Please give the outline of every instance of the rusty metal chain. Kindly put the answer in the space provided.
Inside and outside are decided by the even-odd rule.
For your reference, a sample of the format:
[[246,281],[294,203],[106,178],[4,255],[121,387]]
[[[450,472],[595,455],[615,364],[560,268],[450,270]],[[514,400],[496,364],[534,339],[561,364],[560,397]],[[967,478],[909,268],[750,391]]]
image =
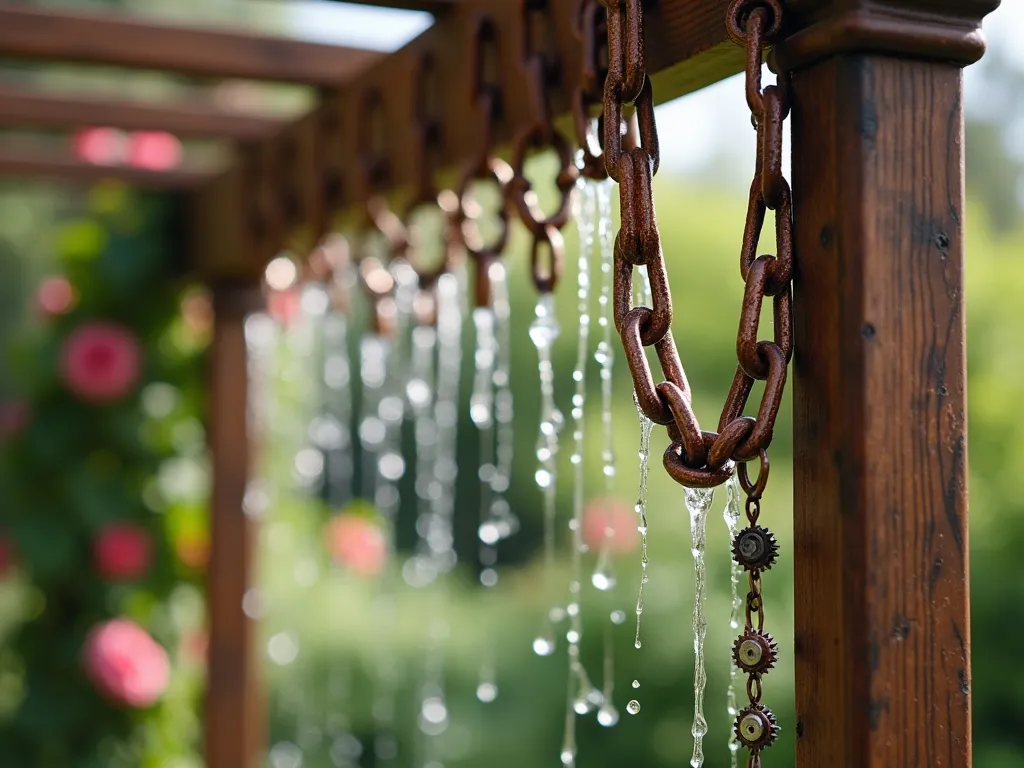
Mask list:
[[573,95],[572,110],[576,141],[580,148],[582,156],[580,172],[586,178],[602,182],[609,177],[604,164],[601,117],[596,130],[591,112],[593,107],[602,105],[602,84],[607,74],[607,61],[601,61],[601,51],[607,51],[607,27],[605,10],[597,0],[579,0],[575,16],[574,32],[582,43],[583,57],[581,79]]
[[[737,343],[738,367],[716,432],[702,431],[691,406],[691,394],[670,329],[673,309],[653,201],[653,180],[659,165],[658,136],[654,116],[652,87],[645,68],[642,0],[600,0],[608,12],[609,70],[605,85],[605,158],[609,175],[619,183],[622,224],[615,243],[614,319],[621,336],[639,402],[646,416],[668,428],[672,443],[664,455],[665,468],[676,481],[690,487],[712,487],[722,483],[734,472],[734,463],[751,460],[770,445],[792,354],[792,206],[789,185],[781,175],[782,123],[789,111],[785,84],[761,89],[761,63],[765,46],[781,28],[782,8],[778,0],[735,0],[730,9],[729,26],[748,49],[747,93],[758,135],[757,172],[751,191],[740,264],[745,286]],[[624,149],[620,131],[609,127],[620,125],[624,105],[636,106],[641,145]],[[776,210],[777,256],[755,254],[767,208]],[[633,267],[646,265],[652,289],[652,307],[632,306]],[[775,332],[773,341],[757,340],[759,312],[766,295],[773,298]],[[767,381],[757,418],[742,416],[755,380]],[[656,384],[643,348],[654,345],[666,381]]]
[[[496,27],[490,15],[482,14],[475,19],[470,40],[470,64],[472,76],[470,100],[478,109],[481,116],[483,140],[478,154],[465,165],[456,188],[457,202],[456,216],[453,223],[463,246],[476,267],[476,306],[488,306],[491,302],[491,286],[488,273],[491,264],[503,254],[509,239],[509,211],[506,202],[508,186],[514,175],[513,168],[495,153],[503,110],[503,95],[500,83],[500,52]],[[471,195],[470,188],[474,182],[493,182],[497,188],[502,203],[496,213],[498,231],[492,242],[485,242],[478,225],[481,213],[478,205]]]
[[[356,135],[360,161],[356,176],[359,198],[366,200],[360,229],[352,246],[351,255],[359,271],[359,281],[371,304],[371,326],[374,332],[381,335],[390,335],[396,329],[397,309],[394,298],[395,288],[394,279],[384,262],[384,257],[403,252],[407,246],[407,234],[401,219],[388,208],[384,193],[390,180],[390,168],[383,143],[385,120],[382,95],[377,88],[369,88],[362,96]],[[386,254],[369,255],[368,243],[371,237],[383,237]]]
[[[440,118],[440,92],[435,58],[427,52],[418,59],[414,75],[414,98],[413,131],[416,156],[416,180],[413,194],[404,212],[405,229],[408,235],[403,246],[393,256],[406,259],[416,272],[421,292],[425,299],[432,296],[434,287],[439,277],[451,268],[454,251],[451,241],[451,221],[454,211],[451,201],[452,193],[439,192],[435,183],[435,177],[440,168],[443,149],[443,136]],[[425,207],[436,207],[445,217],[445,230],[442,239],[442,254],[435,265],[421,264],[422,239],[412,222],[412,216]]]
[[[522,67],[529,83],[534,121],[517,136],[513,147],[512,164],[514,175],[507,189],[509,202],[532,235],[531,267],[533,282],[541,294],[553,291],[561,272],[564,249],[564,243],[560,231],[571,217],[572,195],[579,173],[574,161],[572,144],[555,128],[549,97],[551,91],[560,84],[561,68],[556,48],[551,44],[541,48],[541,33],[553,34],[548,15],[548,0],[522,0],[523,26]],[[549,216],[541,210],[537,196],[525,174],[525,161],[530,150],[551,149],[558,155],[559,167],[556,184],[561,196],[558,208]],[[548,265],[544,266],[543,251],[548,251]]]

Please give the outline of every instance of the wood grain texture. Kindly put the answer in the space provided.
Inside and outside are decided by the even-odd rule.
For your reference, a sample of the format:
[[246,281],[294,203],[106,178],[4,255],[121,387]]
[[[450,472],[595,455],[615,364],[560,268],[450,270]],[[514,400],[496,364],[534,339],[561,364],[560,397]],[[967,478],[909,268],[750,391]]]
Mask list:
[[166,131],[182,137],[200,137],[251,141],[268,138],[285,126],[285,120],[225,110],[210,102],[181,101],[159,104],[146,103],[142,101],[39,92],[20,87],[0,84],[0,125],[65,130],[94,126],[108,126],[131,131]]
[[877,56],[843,55],[794,75],[793,167],[797,255],[794,385],[797,764],[802,767],[891,768],[964,768],[971,765],[966,452],[965,337],[963,293],[963,127],[961,70],[955,66]]
[[255,526],[243,512],[243,501],[249,474],[250,443],[247,424],[248,382],[244,320],[259,295],[258,286],[214,287],[214,333],[209,355],[209,378],[207,423],[213,480],[211,498],[211,551],[207,574],[207,599],[209,620],[208,676],[205,709],[205,760],[208,768],[246,768],[253,766],[262,748],[261,735],[265,714],[259,688],[253,624],[242,610],[243,598],[251,582],[255,544]]
[[262,35],[186,27],[129,19],[117,14],[83,13],[0,4],[0,56],[153,69],[194,76],[224,78],[245,78],[317,85],[335,85],[352,78],[382,56],[375,52]]

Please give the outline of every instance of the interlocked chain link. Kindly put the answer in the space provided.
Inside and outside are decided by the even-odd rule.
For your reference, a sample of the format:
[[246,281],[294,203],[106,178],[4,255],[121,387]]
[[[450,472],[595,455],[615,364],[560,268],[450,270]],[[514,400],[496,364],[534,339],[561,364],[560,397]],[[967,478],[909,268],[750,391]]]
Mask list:
[[[789,186],[782,174],[782,126],[789,109],[787,81],[761,89],[761,69],[765,47],[781,29],[782,7],[779,0],[735,0],[729,9],[728,28],[747,51],[746,92],[758,138],[756,173],[751,189],[739,265],[745,288],[737,340],[738,366],[716,432],[702,431],[691,405],[692,396],[671,332],[673,308],[655,212],[653,185],[660,157],[651,83],[646,71],[642,0],[599,0],[607,11],[609,61],[604,98],[605,157],[608,174],[619,184],[622,222],[615,242],[614,321],[621,336],[639,404],[650,420],[667,426],[672,443],[663,457],[666,470],[678,482],[689,487],[715,487],[733,473],[736,463],[750,460],[769,447],[783,394],[792,347],[792,200]],[[647,266],[654,306],[632,306],[632,274],[635,266]],[[633,104],[639,124],[640,146],[623,148],[620,126],[624,107]],[[777,255],[756,255],[767,209],[775,210]],[[773,298],[775,326],[773,341],[757,340],[761,308],[766,296]],[[742,415],[756,379],[767,382],[756,419]],[[666,381],[656,384],[644,348],[654,346]]]
[[[496,155],[496,145],[503,115],[503,94],[500,82],[500,51],[495,23],[489,15],[482,14],[475,19],[470,40],[470,66],[472,75],[470,101],[480,111],[483,140],[478,154],[467,163],[462,172],[456,189],[457,203],[454,225],[463,246],[476,266],[476,306],[487,306],[491,304],[491,284],[488,274],[489,266],[503,254],[509,238],[509,212],[505,203],[509,186],[514,174],[511,166]],[[497,188],[502,203],[496,212],[497,232],[491,242],[485,242],[478,225],[480,216],[479,206],[471,195],[472,182],[493,182]]]
[[[564,243],[560,231],[572,215],[572,193],[580,173],[574,161],[572,143],[555,128],[549,94],[561,82],[561,63],[551,39],[545,47],[542,33],[553,34],[549,18],[548,0],[522,0],[523,26],[522,67],[529,84],[534,121],[516,137],[512,155],[513,178],[508,186],[509,201],[532,236],[531,267],[533,282],[540,293],[548,293],[554,290],[562,269]],[[553,149],[560,160],[556,183],[560,196],[558,208],[549,216],[541,210],[537,196],[525,174],[525,162],[530,150]],[[544,267],[542,255],[546,247],[549,257],[548,265]]]

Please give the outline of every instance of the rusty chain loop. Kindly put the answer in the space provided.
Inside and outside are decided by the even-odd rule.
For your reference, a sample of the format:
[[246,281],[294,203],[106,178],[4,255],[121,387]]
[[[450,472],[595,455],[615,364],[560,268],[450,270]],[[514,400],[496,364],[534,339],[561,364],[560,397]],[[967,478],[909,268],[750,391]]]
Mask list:
[[[405,258],[416,273],[421,291],[431,293],[439,277],[450,269],[453,252],[450,240],[451,219],[454,212],[444,201],[451,195],[439,192],[434,180],[442,164],[443,138],[440,118],[440,92],[435,58],[429,53],[425,53],[417,61],[413,77],[414,86],[413,129],[416,164],[416,177],[413,195],[405,209],[403,218],[408,236],[394,255]],[[411,221],[415,212],[428,207],[436,207],[445,214],[445,231],[442,244],[442,257],[434,265],[423,265],[420,260],[420,239]]]
[[[548,15],[548,0],[521,0],[523,17],[522,68],[529,83],[534,121],[515,138],[512,155],[513,178],[507,187],[508,204],[514,208],[533,238],[533,282],[540,293],[552,292],[561,273],[564,247],[560,232],[571,216],[572,196],[579,173],[574,161],[572,145],[555,127],[549,98],[551,91],[558,87],[561,79],[561,66],[554,45],[541,46],[542,30],[550,35],[552,31]],[[525,174],[525,161],[531,150],[552,149],[558,155],[559,167],[556,184],[561,197],[559,205],[554,213],[547,215],[540,207],[538,198]],[[551,258],[546,270],[541,268],[540,252],[546,248]]]
[[[738,368],[724,405],[717,432],[702,431],[692,409],[690,391],[670,329],[673,309],[653,200],[653,179],[659,168],[659,148],[651,83],[644,66],[643,0],[599,0],[607,12],[609,58],[604,97],[605,159],[608,173],[619,185],[622,223],[615,241],[614,315],[641,408],[652,421],[668,426],[672,443],[663,457],[667,471],[677,482],[690,487],[714,487],[729,478],[738,463],[755,458],[770,445],[792,354],[792,274],[793,270],[792,195],[781,170],[783,122],[789,111],[788,89],[782,77],[779,84],[761,88],[761,67],[765,46],[773,40],[783,25],[780,0],[733,0],[726,25],[747,50],[746,92],[758,138],[756,173],[750,195],[740,261],[745,288],[737,339]],[[640,137],[639,147],[623,147],[621,131],[609,128],[620,124],[624,106],[635,105]],[[652,307],[632,306],[632,277],[636,266],[646,266],[651,285]],[[757,246],[768,208],[776,211],[776,255],[756,255]],[[760,311],[765,297],[772,297],[775,323],[773,340],[758,340]],[[756,419],[742,415],[756,379],[767,382]],[[666,381],[656,384],[643,348],[654,346]]]
[[[506,250],[509,234],[509,211],[505,203],[508,186],[514,174],[510,165],[496,155],[496,146],[503,109],[503,95],[500,83],[500,54],[497,31],[493,20],[489,15],[481,14],[474,22],[470,41],[471,103],[477,106],[481,116],[483,141],[478,154],[463,169],[456,190],[457,208],[453,224],[455,231],[467,253],[476,265],[476,306],[486,306],[491,304],[489,267]],[[470,187],[474,181],[495,183],[502,203],[496,213],[498,232],[490,243],[485,242],[478,226],[480,214],[479,207],[470,194]]]

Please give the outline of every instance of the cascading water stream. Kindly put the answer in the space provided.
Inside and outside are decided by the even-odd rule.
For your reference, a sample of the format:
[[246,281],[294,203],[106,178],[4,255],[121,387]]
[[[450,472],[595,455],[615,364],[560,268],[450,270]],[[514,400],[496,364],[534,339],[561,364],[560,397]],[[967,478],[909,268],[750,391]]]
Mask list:
[[685,488],[686,505],[690,516],[691,551],[694,561],[695,585],[695,596],[692,623],[695,659],[694,678],[694,719],[692,730],[694,749],[690,763],[693,768],[701,768],[704,762],[703,739],[707,732],[707,724],[704,711],[704,700],[706,683],[705,652],[704,647],[707,631],[707,618],[705,612],[707,596],[707,572],[705,559],[707,514],[714,499],[714,490]]
[[576,716],[586,714],[603,703],[600,692],[594,689],[580,657],[580,646],[583,634],[582,611],[582,559],[587,550],[581,534],[585,493],[584,454],[586,385],[586,369],[589,346],[590,256],[594,246],[596,199],[593,182],[582,181],[575,199],[575,215],[579,229],[579,250],[577,284],[579,327],[576,361],[573,373],[575,388],[572,399],[573,449],[570,459],[573,469],[573,515],[569,524],[572,546],[571,555],[568,611],[569,627],[566,637],[568,642],[569,674],[565,723],[561,760],[564,766],[574,766],[577,752],[576,733]]
[[[726,483],[727,499],[723,515],[724,521],[728,531],[731,595],[730,636],[737,636],[741,631],[744,601],[740,594],[739,587],[740,580],[744,572],[742,566],[732,557],[731,546],[740,528],[741,510],[741,489],[738,476],[734,473]],[[734,722],[738,713],[737,700],[737,685],[739,671],[730,657],[730,680],[727,695],[727,707],[730,723]],[[730,768],[738,768],[739,751],[741,746],[733,728],[729,728],[728,747],[730,754]]]
[[533,642],[533,650],[538,656],[550,656],[556,649],[555,625],[563,610],[554,604],[553,592],[556,554],[556,496],[558,440],[565,420],[554,402],[554,373],[551,350],[561,331],[555,315],[554,294],[544,293],[539,296],[535,310],[535,318],[529,330],[531,340],[537,350],[541,400],[540,425],[536,453],[539,465],[535,473],[536,484],[541,489],[543,502],[544,536],[543,541],[546,591],[552,606]]

